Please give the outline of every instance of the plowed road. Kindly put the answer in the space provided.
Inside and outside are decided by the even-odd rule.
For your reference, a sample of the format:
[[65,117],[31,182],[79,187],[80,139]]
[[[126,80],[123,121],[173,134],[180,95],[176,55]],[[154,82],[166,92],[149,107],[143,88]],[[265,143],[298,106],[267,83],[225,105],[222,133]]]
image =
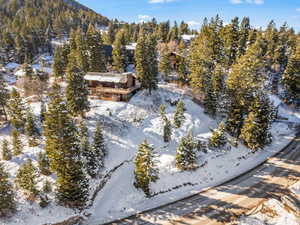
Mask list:
[[281,152],[253,170],[239,177],[220,186],[167,205],[142,213],[138,215],[129,217],[109,224],[123,225],[128,224],[132,225],[149,224],[173,224],[188,225],[197,224],[202,225],[225,224],[231,221],[237,216],[247,212],[263,201],[269,198],[279,198],[282,194],[291,195],[288,191],[289,186],[300,180],[300,134],[296,139],[291,143]]

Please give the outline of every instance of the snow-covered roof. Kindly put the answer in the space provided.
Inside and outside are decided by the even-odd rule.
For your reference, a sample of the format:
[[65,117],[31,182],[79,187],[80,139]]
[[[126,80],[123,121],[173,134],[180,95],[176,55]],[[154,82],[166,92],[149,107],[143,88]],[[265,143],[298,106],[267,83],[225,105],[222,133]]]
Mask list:
[[8,63],[5,67],[5,69],[9,69],[13,70],[19,66],[21,65],[17,63]]
[[86,79],[84,80],[95,81],[103,82],[120,83],[126,83],[128,78],[128,75],[133,75],[130,73],[124,73],[120,74],[116,73],[100,73],[90,72],[86,74],[84,78]]
[[190,35],[184,34],[183,36],[182,34],[182,39],[186,41],[190,41],[192,39],[196,37],[196,35]]
[[135,50],[137,45],[137,43],[131,43],[130,45],[126,45],[126,49],[129,50]]

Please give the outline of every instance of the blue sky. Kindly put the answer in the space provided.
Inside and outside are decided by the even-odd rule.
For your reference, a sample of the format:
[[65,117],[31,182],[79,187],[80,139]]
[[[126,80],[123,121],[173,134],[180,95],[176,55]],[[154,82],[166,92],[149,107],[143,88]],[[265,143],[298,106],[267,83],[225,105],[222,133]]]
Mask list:
[[225,22],[229,22],[234,16],[244,17],[242,16],[249,16],[251,20],[252,25],[256,27],[265,27],[270,20],[273,18],[278,26],[287,21],[289,25],[294,27],[298,31],[300,31],[300,0],[77,0],[81,3],[110,18],[115,18],[129,22],[136,22],[154,17],[159,21],[171,20],[172,21],[176,20],[179,21],[183,20],[190,23],[194,28],[198,28],[204,17],[211,17],[219,14]]

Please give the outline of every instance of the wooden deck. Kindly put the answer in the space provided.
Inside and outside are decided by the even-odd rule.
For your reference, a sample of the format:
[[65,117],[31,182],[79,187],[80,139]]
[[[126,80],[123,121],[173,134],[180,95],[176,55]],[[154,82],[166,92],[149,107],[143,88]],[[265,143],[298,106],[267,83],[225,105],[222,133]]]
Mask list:
[[92,95],[97,95],[105,93],[114,94],[127,95],[131,93],[140,88],[140,85],[135,85],[137,86],[125,89],[115,88],[99,87],[93,88],[89,88],[91,96]]

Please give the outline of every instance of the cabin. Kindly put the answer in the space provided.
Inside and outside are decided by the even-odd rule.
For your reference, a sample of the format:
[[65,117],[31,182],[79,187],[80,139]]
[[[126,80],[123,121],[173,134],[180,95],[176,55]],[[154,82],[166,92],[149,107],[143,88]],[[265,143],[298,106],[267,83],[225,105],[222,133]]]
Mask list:
[[132,96],[137,92],[140,87],[140,85],[137,81],[135,76],[131,73],[108,73],[88,72],[84,78],[88,83],[89,93],[91,97],[103,100],[118,101],[129,101]]

